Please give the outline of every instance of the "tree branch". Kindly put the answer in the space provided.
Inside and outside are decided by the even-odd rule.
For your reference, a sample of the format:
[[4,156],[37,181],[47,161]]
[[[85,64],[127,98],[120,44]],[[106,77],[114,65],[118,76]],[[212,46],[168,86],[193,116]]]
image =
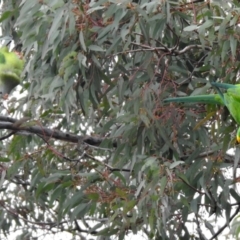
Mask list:
[[240,209],[240,205],[239,205],[234,213],[229,219],[229,223],[227,221],[212,237],[208,240],[213,240],[214,239],[226,228],[235,216],[239,213]]
[[[44,138],[53,138],[59,140],[76,143],[78,143],[80,139],[81,141],[90,145],[98,146],[107,138],[98,137],[94,137],[86,135],[84,136],[76,135],[71,133],[59,131],[60,130],[45,128],[47,127],[33,126],[26,126],[22,127],[20,126],[16,126],[13,124],[19,120],[17,119],[11,118],[3,116],[0,115],[0,129],[6,129],[11,130],[15,132],[17,132],[21,134],[35,134],[39,135]],[[116,145],[116,143],[113,143],[114,148]]]

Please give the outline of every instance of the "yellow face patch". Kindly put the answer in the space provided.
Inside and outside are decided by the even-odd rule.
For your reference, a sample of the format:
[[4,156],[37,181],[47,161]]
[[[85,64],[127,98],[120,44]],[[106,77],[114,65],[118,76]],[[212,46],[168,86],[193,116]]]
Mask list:
[[240,126],[237,131],[236,138],[236,140],[239,144],[240,142]]
[[237,142],[240,143],[240,136],[237,135],[236,138]]

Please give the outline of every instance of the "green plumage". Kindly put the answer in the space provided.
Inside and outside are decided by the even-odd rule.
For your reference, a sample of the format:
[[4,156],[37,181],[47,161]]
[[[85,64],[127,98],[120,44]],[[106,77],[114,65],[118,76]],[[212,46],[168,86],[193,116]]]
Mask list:
[[199,102],[197,103],[213,104],[217,104],[224,105],[224,103],[218,93],[213,95],[202,95],[192,96],[182,97],[172,98],[168,98],[163,101],[166,103],[171,102],[175,102],[182,103],[180,102],[194,103]]
[[[233,84],[218,83],[214,82],[210,84],[217,90],[218,94],[206,95],[192,96],[184,97],[172,98],[168,98],[164,100],[165,103],[172,102],[180,102],[199,103],[214,104],[225,105],[234,119],[239,125],[240,123],[240,84],[232,85]],[[237,141],[240,142],[240,127],[237,132]],[[228,90],[224,93],[223,94],[220,90],[220,88],[221,88]]]
[[7,47],[3,47],[1,48],[0,49],[0,94],[4,95],[5,94],[9,94],[13,88],[17,86],[20,82],[20,78],[24,65],[24,61],[19,58],[17,54],[13,52],[9,52]]
[[60,65],[59,74],[64,80],[65,81],[67,82],[73,73],[74,71],[74,67],[78,67],[77,52],[73,51],[72,51],[64,57]]

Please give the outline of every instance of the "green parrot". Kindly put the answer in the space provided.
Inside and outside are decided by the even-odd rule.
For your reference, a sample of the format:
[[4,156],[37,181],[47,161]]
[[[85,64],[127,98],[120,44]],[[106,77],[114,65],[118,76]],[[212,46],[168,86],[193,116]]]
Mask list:
[[59,76],[64,77],[62,78],[66,81],[68,81],[68,80],[74,71],[73,72],[73,68],[77,66],[78,68],[78,62],[77,57],[78,53],[74,51],[68,53],[63,59],[60,65],[59,74]]
[[8,48],[6,47],[1,47],[0,50],[0,94],[2,95],[9,94],[13,88],[17,86],[20,82],[20,77],[23,70],[24,65],[24,61],[18,57],[20,56],[13,52],[9,52]]
[[[192,96],[184,97],[172,98],[168,98],[163,100],[164,103],[173,102],[180,102],[199,103],[214,104],[218,104],[227,107],[230,113],[234,119],[239,125],[240,123],[240,84],[232,85],[233,84],[222,83],[212,82],[211,85],[215,88],[218,93],[219,94],[204,95]],[[240,127],[237,132],[236,139],[239,144],[240,142]],[[226,92],[224,93],[221,92],[220,88],[226,89]]]

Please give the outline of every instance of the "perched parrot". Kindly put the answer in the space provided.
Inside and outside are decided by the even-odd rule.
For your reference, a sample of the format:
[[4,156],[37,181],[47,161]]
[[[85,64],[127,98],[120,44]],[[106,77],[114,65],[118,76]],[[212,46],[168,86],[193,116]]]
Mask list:
[[[170,98],[164,99],[165,104],[166,103],[171,102],[187,102],[192,103],[196,102],[196,103],[217,104],[222,105],[227,107],[230,113],[234,119],[239,125],[240,123],[240,84],[233,85],[231,84],[212,82],[211,85],[217,90],[218,94],[206,95],[192,96],[184,97]],[[240,127],[237,132],[236,139],[239,144],[240,142]],[[221,92],[220,88],[221,88],[228,90],[224,93]]]
[[13,52],[9,52],[8,48],[7,47],[3,47],[1,48],[0,49],[0,94],[2,95],[9,94],[13,88],[17,86],[20,82],[20,77],[23,70],[24,65],[24,61],[18,57],[20,56]]
[[77,57],[78,53],[74,51],[68,53],[63,59],[60,66],[59,72],[59,76],[64,77],[62,78],[66,81],[68,81],[68,80],[74,71],[73,72],[73,68],[77,66],[78,68],[78,62]]

